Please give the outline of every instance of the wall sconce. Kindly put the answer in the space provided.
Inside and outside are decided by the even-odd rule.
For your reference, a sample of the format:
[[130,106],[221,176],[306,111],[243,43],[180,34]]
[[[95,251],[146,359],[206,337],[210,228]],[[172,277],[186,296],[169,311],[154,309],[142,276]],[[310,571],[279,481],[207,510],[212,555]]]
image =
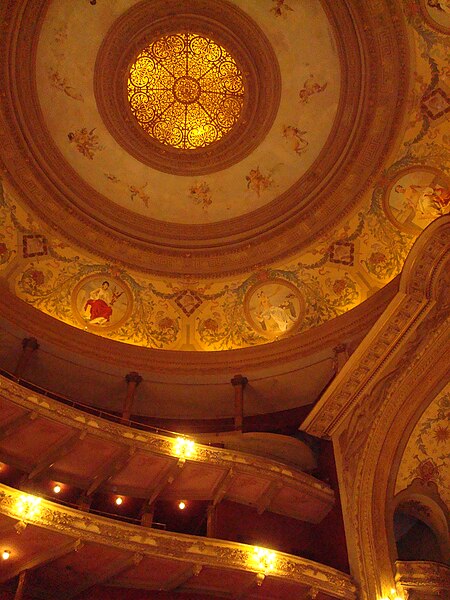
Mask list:
[[11,553],[10,551],[5,549],[2,553],[2,559],[4,560],[8,560],[10,557]]
[[60,493],[62,488],[61,487],[59,484],[57,484],[53,487],[53,491],[55,494],[59,494]]
[[174,443],[173,451],[175,455],[179,456],[182,458],[189,458],[193,456],[195,451],[195,441],[191,440],[181,437],[177,437]]
[[120,496],[118,496],[115,500],[115,504],[118,506],[120,506],[123,502],[123,498]]
[[15,509],[17,514],[22,518],[33,519],[40,511],[41,498],[32,495],[26,494],[28,495],[21,495],[17,501]]

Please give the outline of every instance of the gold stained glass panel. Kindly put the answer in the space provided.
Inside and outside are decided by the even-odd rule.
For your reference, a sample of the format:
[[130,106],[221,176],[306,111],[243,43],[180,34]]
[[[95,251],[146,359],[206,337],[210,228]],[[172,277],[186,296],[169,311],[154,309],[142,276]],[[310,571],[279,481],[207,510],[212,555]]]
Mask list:
[[151,136],[162,143],[183,149],[201,148],[219,140],[235,125],[242,111],[244,99],[244,84],[242,74],[234,59],[224,48],[202,35],[190,33],[182,33],[163,37],[152,43],[140,52],[130,69],[127,88],[129,105],[140,126]]

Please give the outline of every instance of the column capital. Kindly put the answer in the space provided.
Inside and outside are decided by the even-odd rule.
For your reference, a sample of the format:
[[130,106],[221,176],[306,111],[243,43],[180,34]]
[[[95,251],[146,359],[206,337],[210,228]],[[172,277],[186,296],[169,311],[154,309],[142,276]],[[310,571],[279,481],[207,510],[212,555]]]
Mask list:
[[240,386],[244,387],[248,382],[248,378],[240,374],[236,374],[231,380],[231,384],[234,386]]
[[137,386],[142,381],[142,377],[139,373],[135,372],[129,372],[125,377],[127,384],[131,383],[135,383]]
[[24,338],[22,341],[22,346],[24,350],[29,349],[33,351],[37,350],[40,346],[36,338],[32,337],[28,337],[30,338]]

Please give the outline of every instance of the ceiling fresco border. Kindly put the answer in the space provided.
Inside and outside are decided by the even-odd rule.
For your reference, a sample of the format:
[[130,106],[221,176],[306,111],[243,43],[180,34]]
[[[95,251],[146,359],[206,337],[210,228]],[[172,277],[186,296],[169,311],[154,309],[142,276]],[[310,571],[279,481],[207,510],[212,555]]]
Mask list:
[[159,349],[136,346],[93,335],[89,337],[89,344],[86,343],[86,332],[62,322],[24,302],[11,293],[0,280],[0,314],[6,330],[19,328],[40,340],[56,346],[71,354],[81,356],[95,363],[109,364],[126,369],[131,365],[138,371],[147,372],[166,373],[171,376],[184,374],[201,373],[201,375],[237,372],[245,365],[247,369],[266,368],[287,364],[340,344],[344,340],[360,339],[380,316],[397,291],[399,278],[397,277],[362,304],[347,312],[317,327],[271,343],[257,346],[217,352],[199,351],[166,350],[162,353]]
[[[32,75],[37,42],[33,32],[44,16],[44,0],[27,1],[23,14],[23,2],[6,2],[2,10],[6,28],[2,40],[2,49],[8,57],[2,75],[7,91],[3,102],[0,128],[3,170],[8,173],[8,179],[26,204],[56,232],[101,256],[114,260],[144,272],[178,276],[188,273],[212,278],[239,272],[293,254],[336,225],[337,220],[353,211],[371,184],[385,157],[386,148],[392,148],[402,121],[409,75],[408,42],[399,5],[388,0],[362,8],[372,13],[355,14],[354,0],[324,5],[335,28],[337,20],[345,31],[343,43],[338,44],[348,63],[342,87],[342,102],[346,102],[346,110],[340,109],[340,116],[330,139],[339,140],[329,154],[327,168],[318,160],[301,180],[301,199],[295,189],[291,189],[269,205],[241,218],[208,225],[181,227],[168,223],[146,221],[124,209],[114,207],[114,215],[101,197],[101,207],[91,188],[79,180],[54,148],[42,119]],[[21,65],[21,78],[11,79],[18,60]],[[359,74],[363,75],[363,94],[359,93],[357,82]],[[339,135],[350,123],[353,128],[351,135]],[[94,218],[88,204],[99,209]],[[355,45],[358,34],[362,47]],[[353,109],[348,111],[349,94]],[[55,174],[64,172],[64,181]],[[27,23],[21,30],[22,16]],[[341,10],[339,17],[330,11]],[[362,56],[364,65],[357,64]],[[355,23],[358,32],[352,30]]]
[[[115,21],[103,40],[96,59],[94,75],[94,91],[99,111],[105,124],[118,143],[130,154],[145,164],[164,172],[180,175],[205,174],[219,171],[239,161],[257,147],[272,125],[279,107],[281,92],[281,76],[277,58],[271,45],[264,33],[250,17],[237,7],[221,1],[212,3],[204,0],[189,2],[153,0],[135,5]],[[129,68],[137,52],[156,37],[178,33],[184,31],[194,31],[212,39],[231,52],[244,75],[245,98],[243,112],[233,129],[221,140],[207,147],[188,152],[168,146],[162,147],[158,141],[152,139],[130,115],[125,83]]]

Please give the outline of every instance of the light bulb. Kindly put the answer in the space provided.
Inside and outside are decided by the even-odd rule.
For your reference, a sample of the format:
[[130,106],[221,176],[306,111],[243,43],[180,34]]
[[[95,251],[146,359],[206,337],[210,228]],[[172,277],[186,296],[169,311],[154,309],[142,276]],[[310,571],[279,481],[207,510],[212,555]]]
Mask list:
[[61,486],[58,484],[53,487],[53,491],[55,494],[59,494],[61,490]]
[[119,496],[120,497],[117,497],[115,501],[116,505],[120,506],[123,502],[123,498]]
[[8,560],[10,558],[10,554],[11,554],[9,550],[4,550],[2,553],[2,559],[4,560]]
[[178,507],[180,510],[184,510],[186,507],[186,503],[184,501],[180,501],[178,505]]

